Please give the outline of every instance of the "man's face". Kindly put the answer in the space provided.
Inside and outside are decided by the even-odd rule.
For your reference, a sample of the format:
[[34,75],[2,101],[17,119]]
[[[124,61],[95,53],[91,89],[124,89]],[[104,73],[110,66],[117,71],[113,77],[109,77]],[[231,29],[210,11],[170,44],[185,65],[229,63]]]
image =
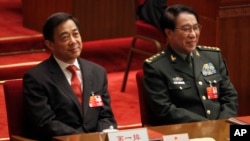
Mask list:
[[62,23],[56,28],[55,29],[53,39],[54,37],[54,42],[53,42],[46,40],[45,42],[48,47],[57,58],[66,63],[73,63],[74,60],[80,55],[82,48],[82,42],[80,33],[75,23],[71,20],[68,20]]
[[197,21],[194,15],[189,13],[184,12],[179,14],[176,19],[176,29],[172,31],[173,30],[166,30],[169,42],[170,46],[179,52],[187,54],[193,51],[196,47],[197,46],[200,34],[201,27]]

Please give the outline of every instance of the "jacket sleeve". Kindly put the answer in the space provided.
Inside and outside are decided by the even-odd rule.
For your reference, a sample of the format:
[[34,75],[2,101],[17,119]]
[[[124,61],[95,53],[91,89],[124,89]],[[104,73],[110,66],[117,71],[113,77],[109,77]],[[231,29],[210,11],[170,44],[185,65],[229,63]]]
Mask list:
[[100,82],[102,85],[102,98],[104,106],[101,109],[99,114],[98,125],[97,131],[103,131],[104,129],[108,129],[112,127],[112,128],[116,129],[117,128],[117,124],[115,119],[113,113],[111,106],[111,101],[107,86],[107,78],[106,71],[104,71],[103,75],[102,73],[103,81],[104,82]]
[[220,96],[219,100],[221,104],[221,108],[220,119],[226,118],[233,117],[238,115],[238,95],[236,90],[230,80],[228,73],[227,67],[225,62],[222,58],[220,53],[219,56],[219,63],[221,76],[223,77],[222,82],[219,87],[221,88],[219,90]]

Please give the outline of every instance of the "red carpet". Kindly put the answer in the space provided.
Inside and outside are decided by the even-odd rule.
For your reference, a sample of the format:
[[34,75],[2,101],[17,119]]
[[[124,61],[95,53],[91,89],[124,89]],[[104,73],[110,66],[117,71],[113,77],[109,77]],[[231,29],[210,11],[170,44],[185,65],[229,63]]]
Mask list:
[[140,123],[140,117],[139,102],[135,77],[135,72],[136,74],[137,70],[129,72],[129,76],[126,91],[124,92],[120,92],[124,73],[122,72],[109,73],[108,75],[108,79],[109,87],[111,98],[112,103],[111,103],[113,110],[114,108],[114,113],[118,123],[118,125],[141,124]]

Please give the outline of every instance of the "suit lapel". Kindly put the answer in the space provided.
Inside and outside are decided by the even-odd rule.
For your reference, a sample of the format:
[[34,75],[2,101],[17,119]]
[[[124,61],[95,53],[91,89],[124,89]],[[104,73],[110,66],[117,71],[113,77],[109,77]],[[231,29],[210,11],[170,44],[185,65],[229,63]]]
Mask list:
[[92,90],[93,91],[92,87],[93,89],[93,84],[92,82],[94,81],[91,81],[92,77],[93,74],[90,71],[86,65],[83,60],[78,59],[81,70],[82,75],[83,87],[83,104],[84,104],[83,106],[84,116],[86,116],[88,111],[89,104],[89,100],[91,95]]
[[49,66],[50,74],[52,76],[50,76],[53,81],[54,81],[58,88],[59,89],[63,92],[61,93],[64,94],[72,100],[76,105],[80,113],[81,114],[82,114],[80,105],[76,97],[75,96],[75,95],[68,82],[63,72],[55,60],[53,56],[51,56],[49,60],[50,60]]
[[205,62],[209,62],[203,57],[202,57],[198,51],[199,50],[195,50],[193,54],[194,55],[193,58],[194,56],[193,60],[194,64],[193,62],[194,68],[194,72],[195,70],[194,75],[195,73],[195,78],[198,78],[202,73],[201,74],[203,66],[203,65],[207,63]]

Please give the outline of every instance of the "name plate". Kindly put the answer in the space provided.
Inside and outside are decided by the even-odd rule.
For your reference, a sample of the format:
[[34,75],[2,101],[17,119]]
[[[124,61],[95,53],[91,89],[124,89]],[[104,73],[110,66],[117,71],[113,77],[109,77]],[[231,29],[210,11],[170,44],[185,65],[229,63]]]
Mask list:
[[147,141],[149,140],[148,135],[147,129],[145,128],[139,128],[137,129],[121,130],[120,130],[116,132],[112,132],[108,133],[108,140],[111,141]]
[[183,133],[179,134],[165,135],[163,137],[163,141],[189,141],[189,137],[187,133]]

